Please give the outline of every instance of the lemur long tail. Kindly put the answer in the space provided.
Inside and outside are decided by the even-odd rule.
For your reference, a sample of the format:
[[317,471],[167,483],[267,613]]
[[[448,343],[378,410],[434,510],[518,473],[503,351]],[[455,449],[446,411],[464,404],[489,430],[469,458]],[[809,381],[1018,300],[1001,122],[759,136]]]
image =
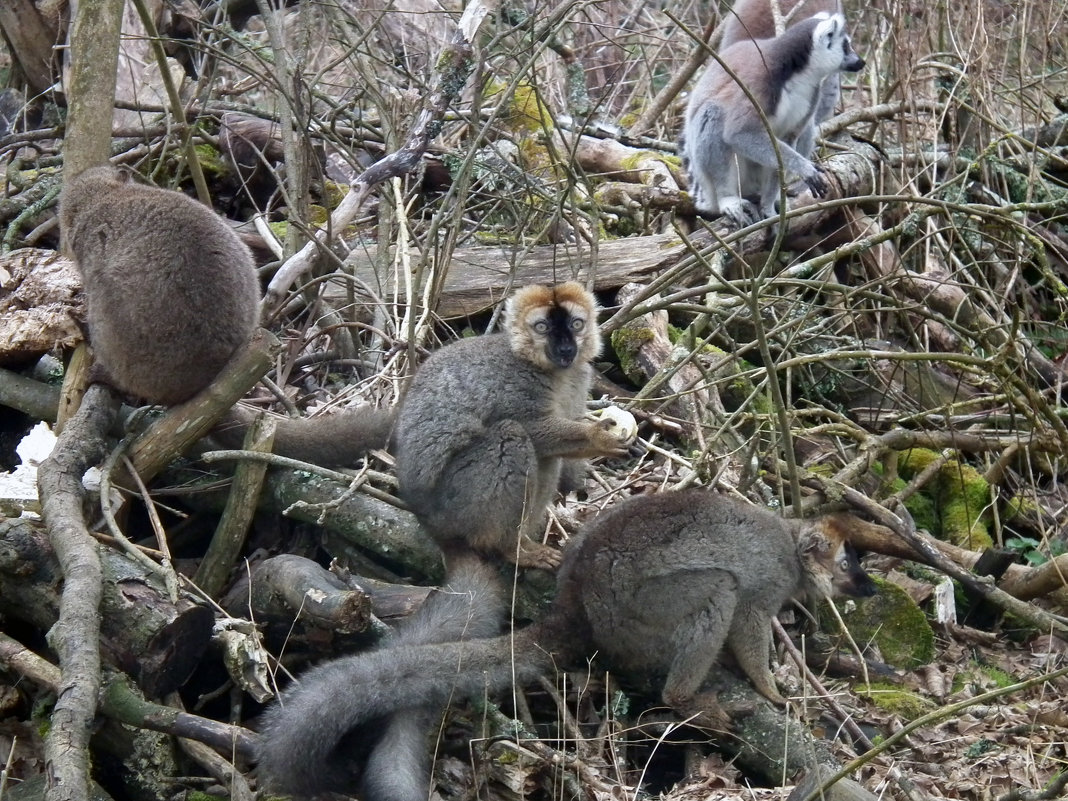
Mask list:
[[351,771],[339,769],[337,747],[344,737],[356,728],[379,722],[397,711],[426,707],[444,707],[453,696],[469,697],[506,688],[512,684],[530,682],[550,666],[548,657],[538,650],[524,631],[514,636],[516,660],[512,665],[512,638],[507,636],[471,641],[395,647],[335,660],[313,669],[266,714],[259,763],[272,789],[286,794],[307,795],[309,788],[334,787],[351,780]]
[[[451,554],[447,561],[448,581],[445,587],[432,594],[418,611],[402,626],[388,647],[408,646],[489,637],[499,633],[506,606],[506,593],[495,568],[484,562],[476,554],[466,551]],[[403,709],[390,715],[372,744],[362,771],[359,796],[364,801],[426,801],[430,794],[432,761],[427,746],[427,734],[441,718],[441,708],[436,706]]]
[[[396,641],[380,649],[323,663],[302,676],[265,715],[258,758],[261,773],[272,790],[305,798],[329,790],[354,790],[361,785],[378,799],[416,797],[416,780],[400,786],[379,776],[378,743],[389,743],[405,761],[422,764],[426,759],[425,735],[403,720],[415,711],[443,708],[453,696],[479,695],[487,686],[492,691],[535,678],[543,668],[531,635],[476,639],[497,629],[499,588],[490,568],[475,560],[464,569],[452,568],[449,589],[435,594]],[[445,636],[455,640],[465,636],[475,639],[427,644]],[[518,656],[514,673],[512,663],[513,641]]]
[[[348,466],[369,450],[386,446],[392,433],[393,423],[393,411],[370,408],[357,408],[306,418],[284,418],[277,421],[273,452],[283,456],[325,466]],[[240,447],[245,432],[255,413],[241,407],[235,407],[213,431],[213,436],[227,447]]]

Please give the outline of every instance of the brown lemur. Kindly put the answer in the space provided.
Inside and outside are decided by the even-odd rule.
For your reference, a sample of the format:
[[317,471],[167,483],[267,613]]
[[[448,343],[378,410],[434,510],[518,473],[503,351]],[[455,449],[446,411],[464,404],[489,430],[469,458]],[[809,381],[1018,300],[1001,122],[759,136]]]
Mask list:
[[526,567],[555,568],[561,559],[558,550],[535,541],[560,480],[563,460],[623,455],[627,448],[609,421],[583,420],[592,373],[591,362],[601,350],[595,298],[578,283],[569,282],[552,287],[532,285],[516,291],[506,302],[504,332],[459,340],[435,352],[418,370],[399,407],[394,442],[400,496],[445,551],[472,549]]
[[[447,585],[468,587],[474,583],[482,589],[473,596],[480,630],[467,633],[480,638],[496,634],[505,608],[503,587],[492,583],[496,568],[483,558],[551,569],[560,564],[558,551],[530,539],[541,527],[566,460],[572,480],[582,472],[581,457],[623,454],[626,444],[612,423],[584,420],[593,359],[601,349],[594,297],[574,281],[551,287],[531,286],[519,290],[506,302],[504,332],[457,341],[437,351],[417,371],[400,404],[394,440],[400,495],[442,547],[446,560]],[[359,789],[365,801],[412,801],[425,798],[430,775],[427,736],[443,705],[435,701],[425,705],[413,704],[379,717],[350,734],[336,733],[338,751],[347,754],[311,776],[293,780],[294,791],[310,794]],[[437,613],[430,622],[420,609],[402,640],[390,643],[381,653],[419,642],[442,642],[459,638],[458,624]]]
[[[125,171],[106,165],[87,169],[68,182],[61,196],[59,215],[63,237],[82,274],[87,303],[87,331],[96,361],[91,378],[151,404],[173,405],[186,401],[213,381],[237,349],[249,339],[258,322],[259,285],[252,257],[235,232],[212,210],[179,192],[135,183]],[[275,440],[276,453],[326,464],[342,464],[352,460],[360,451],[386,444],[393,420],[388,412],[363,410],[307,419],[280,421]],[[251,415],[236,409],[219,430],[230,429],[228,442],[237,443]]]
[[[771,512],[701,489],[636,496],[595,517],[567,546],[553,603],[545,619],[511,635],[453,643],[394,647],[333,660],[305,673],[266,714],[258,761],[268,787],[305,798],[327,789],[324,777],[342,778],[354,765],[354,755],[342,743],[353,730],[366,731],[374,722],[407,709],[441,707],[453,696],[475,697],[532,681],[558,667],[582,667],[593,657],[626,680],[662,680],[662,700],[683,716],[695,715],[701,723],[720,727],[725,719],[714,693],[700,690],[725,645],[757,690],[774,703],[784,704],[769,669],[772,618],[789,598],[807,596],[813,600],[837,594],[872,595],[875,589],[848,542],[851,528],[871,525],[844,513],[803,521],[781,519]],[[419,801],[429,796],[426,783],[395,799]]]

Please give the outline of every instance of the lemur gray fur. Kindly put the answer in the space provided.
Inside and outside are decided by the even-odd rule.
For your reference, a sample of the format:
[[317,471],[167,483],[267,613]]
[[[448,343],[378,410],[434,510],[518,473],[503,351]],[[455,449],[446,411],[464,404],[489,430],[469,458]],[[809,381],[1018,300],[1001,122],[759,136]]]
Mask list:
[[[309,671],[266,713],[258,764],[269,788],[304,798],[326,790],[322,777],[343,776],[360,757],[347,747],[349,732],[365,733],[374,722],[407,709],[442,708],[453,696],[476,697],[533,681],[557,667],[581,667],[594,655],[608,669],[635,680],[661,678],[663,700],[680,714],[710,725],[723,725],[723,715],[714,694],[700,690],[725,645],[757,689],[772,702],[783,703],[769,669],[771,619],[789,598],[807,595],[814,599],[840,593],[871,595],[875,589],[848,543],[850,528],[866,524],[848,515],[831,515],[808,521],[785,520],[768,511],[700,489],[640,496],[619,504],[596,517],[567,546],[554,601],[545,619],[511,635],[438,644],[394,647],[333,660]],[[408,797],[394,796],[392,801],[424,801],[429,788],[421,782]]]
[[[617,455],[626,450],[610,424],[583,420],[593,360],[601,348],[593,296],[571,281],[554,287],[530,286],[520,290],[507,300],[504,333],[458,341],[437,351],[419,368],[399,407],[394,440],[400,496],[444,549],[448,583],[469,586],[473,572],[483,589],[475,595],[477,605],[490,598],[489,608],[476,608],[481,636],[500,619],[502,588],[494,586],[482,556],[496,557],[525,566],[551,568],[559,564],[559,552],[530,538],[541,527],[547,506],[560,480],[562,462],[600,454]],[[287,792],[314,795],[346,782],[350,790],[360,785],[365,801],[412,801],[424,795],[428,780],[426,738],[429,720],[440,713],[440,703],[415,704],[379,717],[371,726],[358,726],[358,747],[346,748],[347,758],[324,770],[284,778],[270,766],[278,756],[261,760],[265,771]],[[421,610],[412,621],[410,635],[382,650],[383,654],[412,643],[448,640],[458,625],[442,619],[426,620]]]
[[[839,72],[860,70],[865,63],[852,48],[843,16],[822,14],[797,22],[776,38],[735,42],[720,53],[721,61],[739,78],[736,82],[718,61],[710,64],[693,89],[687,107],[681,146],[697,211],[707,215],[724,214],[738,227],[776,214],[780,192],[779,164],[772,141],[773,135],[786,172],[800,177],[816,197],[825,195],[828,187],[823,173],[807,156],[812,152],[824,81]],[[754,208],[749,198],[757,197],[758,209]],[[752,94],[757,106],[747,96],[743,86]],[[756,107],[766,116],[767,127]]]
[[[725,16],[724,30],[719,45],[720,52],[738,41],[772,39],[780,32],[776,30],[776,18],[771,4],[776,2],[782,21],[787,27],[803,19],[822,13],[829,14],[843,14],[840,0],[737,0]],[[832,116],[840,98],[840,76],[836,73],[827,77],[824,81],[814,121],[817,125]],[[812,142],[800,142],[794,148],[806,157],[811,157],[815,142],[813,137]]]
[[569,282],[552,287],[528,285],[507,300],[504,332],[458,340],[435,352],[418,370],[399,407],[394,440],[400,496],[446,552],[470,549],[526,567],[556,568],[560,552],[533,539],[540,534],[548,506],[559,484],[563,460],[626,453],[626,446],[613,431],[612,423],[582,420],[592,373],[591,363],[601,348],[595,300],[580,284]]

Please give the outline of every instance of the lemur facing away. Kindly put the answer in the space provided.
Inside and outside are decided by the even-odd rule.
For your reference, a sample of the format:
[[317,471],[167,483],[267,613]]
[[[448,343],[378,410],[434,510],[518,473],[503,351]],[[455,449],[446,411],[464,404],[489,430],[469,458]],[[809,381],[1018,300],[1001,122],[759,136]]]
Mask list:
[[[821,13],[830,15],[843,13],[840,0],[737,0],[725,14],[725,24],[719,47],[720,53],[738,41],[772,39],[778,34],[776,27],[776,18],[771,5],[776,4],[783,23],[788,27],[799,21]],[[824,81],[819,103],[815,113],[815,124],[817,125],[832,116],[840,98],[840,76],[836,73],[827,77]],[[794,148],[805,157],[811,158],[815,139],[807,143],[799,142]]]
[[[700,722],[720,726],[725,720],[714,694],[699,689],[726,646],[757,689],[774,703],[783,703],[768,667],[772,617],[789,598],[807,595],[814,600],[838,592],[862,596],[875,590],[847,541],[851,527],[870,525],[848,515],[827,516],[810,521],[784,520],[768,511],[700,489],[635,497],[601,514],[567,545],[553,604],[544,620],[510,636],[413,646],[402,645],[331,661],[308,671],[266,714],[258,762],[267,787],[304,798],[336,787],[357,766],[361,756],[349,748],[350,733],[365,731],[383,719],[412,709],[442,708],[454,695],[472,697],[527,683],[557,667],[582,666],[595,655],[604,666],[633,681],[661,677],[663,701],[685,716],[696,715]],[[425,784],[409,785],[411,795],[393,795],[394,801],[424,801],[430,790]]]
[[94,377],[130,395],[155,404],[173,405],[186,400],[211,383],[236,350],[250,338],[258,319],[259,286],[252,257],[235,232],[210,209],[179,192],[133,183],[124,172],[108,165],[88,169],[67,183],[59,202],[62,234],[83,276],[87,305],[87,328],[95,359]]
[[[722,51],[719,58],[737,77],[737,82],[719,62],[711,63],[698,81],[688,102],[681,145],[696,206],[703,215],[724,214],[738,227],[776,214],[780,193],[779,156],[787,173],[801,177],[815,196],[824,196],[828,187],[821,170],[809,160],[816,132],[816,114],[820,107],[825,79],[840,72],[861,70],[865,63],[852,48],[843,16],[822,14],[797,22],[776,38],[738,41]],[[758,200],[759,212],[751,203],[752,196]]]
[[627,451],[610,421],[594,422],[583,418],[592,372],[591,362],[601,349],[594,297],[576,282],[567,282],[554,287],[527,286],[507,300],[504,332],[456,341],[433,354],[417,371],[398,411],[394,440],[400,496],[449,556],[452,550],[472,550],[526,567],[555,568],[561,559],[558,550],[536,541],[560,479],[563,460],[622,455]]
[[[69,181],[61,196],[59,214],[63,236],[83,276],[87,305],[87,330],[96,363],[90,376],[138,399],[154,404],[173,405],[187,400],[213,382],[235,351],[249,339],[258,321],[259,286],[251,254],[232,229],[210,209],[179,192],[133,183],[128,173],[107,165],[88,169]],[[368,408],[312,418],[279,420],[274,451],[286,456],[328,465],[349,463],[368,449],[385,445],[392,429],[392,414]],[[252,414],[235,409],[215,432],[226,444],[238,446]]]

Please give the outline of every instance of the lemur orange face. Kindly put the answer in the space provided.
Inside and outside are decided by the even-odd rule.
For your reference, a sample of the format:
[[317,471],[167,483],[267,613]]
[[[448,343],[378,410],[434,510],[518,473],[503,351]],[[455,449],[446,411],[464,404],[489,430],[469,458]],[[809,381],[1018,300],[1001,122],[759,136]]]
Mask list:
[[596,321],[597,308],[593,297],[578,282],[568,282],[555,287],[531,286],[519,290],[508,301],[509,332],[512,350],[547,370],[566,369],[576,362],[588,362],[600,352],[600,339]]

